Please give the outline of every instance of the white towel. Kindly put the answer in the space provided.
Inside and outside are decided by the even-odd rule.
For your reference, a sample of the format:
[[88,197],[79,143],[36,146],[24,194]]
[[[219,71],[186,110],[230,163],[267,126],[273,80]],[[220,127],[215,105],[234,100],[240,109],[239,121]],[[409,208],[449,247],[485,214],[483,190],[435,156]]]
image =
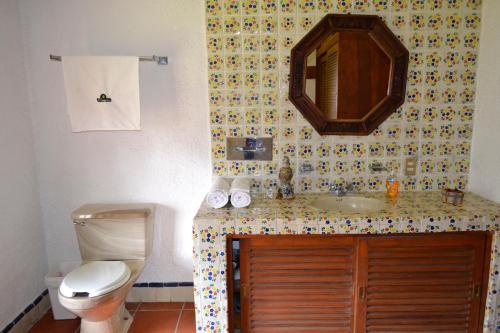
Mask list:
[[62,63],[66,94],[67,106],[67,111],[69,115],[73,132],[104,130],[140,130],[140,109],[138,57],[84,56],[62,56]]
[[235,178],[232,183],[230,191],[231,199],[231,203],[234,207],[239,208],[247,207],[251,203],[250,186],[250,180],[246,178]]
[[229,196],[230,184],[226,179],[222,178],[217,178],[213,183],[211,188],[208,193],[206,199],[208,205],[213,208],[221,208],[225,206],[229,201]]

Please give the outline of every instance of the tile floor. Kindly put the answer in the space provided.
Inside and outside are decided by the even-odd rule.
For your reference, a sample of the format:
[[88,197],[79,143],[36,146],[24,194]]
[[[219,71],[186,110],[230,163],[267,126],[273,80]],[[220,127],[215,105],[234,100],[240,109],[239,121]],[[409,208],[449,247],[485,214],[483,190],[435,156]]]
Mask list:
[[[195,324],[194,303],[172,302],[169,303],[127,303],[126,306],[130,313],[134,316],[134,320],[128,333],[195,333]],[[61,320],[57,321],[53,319],[51,310],[30,330],[30,333],[77,333],[79,330],[79,319],[69,320]]]

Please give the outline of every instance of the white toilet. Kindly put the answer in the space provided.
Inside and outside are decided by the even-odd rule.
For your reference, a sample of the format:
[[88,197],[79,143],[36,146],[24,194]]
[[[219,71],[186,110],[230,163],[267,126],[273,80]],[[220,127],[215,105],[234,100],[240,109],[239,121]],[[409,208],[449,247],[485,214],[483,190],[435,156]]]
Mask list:
[[132,317],[125,308],[124,304],[127,295],[140,274],[151,251],[153,226],[154,206],[149,204],[120,204],[114,205],[93,204],[83,206],[72,213],[83,264],[66,275],[59,289],[59,298],[61,305],[81,318],[80,333],[118,333],[127,332],[132,322]]

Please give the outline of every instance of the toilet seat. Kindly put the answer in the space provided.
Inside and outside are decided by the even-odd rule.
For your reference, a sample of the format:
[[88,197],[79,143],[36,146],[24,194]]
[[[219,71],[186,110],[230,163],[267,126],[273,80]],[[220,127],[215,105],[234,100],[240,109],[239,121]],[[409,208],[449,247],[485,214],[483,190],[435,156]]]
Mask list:
[[94,261],[83,265],[70,272],[62,281],[59,291],[63,296],[68,297],[82,296],[82,294],[89,297],[94,297],[102,295],[117,289],[123,285],[129,280],[131,273],[130,269],[123,261]]

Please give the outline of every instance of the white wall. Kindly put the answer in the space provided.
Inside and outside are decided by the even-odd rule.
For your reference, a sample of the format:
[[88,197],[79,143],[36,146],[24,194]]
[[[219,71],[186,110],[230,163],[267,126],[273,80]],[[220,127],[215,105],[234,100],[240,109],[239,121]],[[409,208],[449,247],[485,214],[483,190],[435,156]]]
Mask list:
[[470,190],[500,203],[500,81],[500,26],[497,19],[500,14],[500,0],[483,0],[481,36],[476,104],[476,112],[474,122],[474,132],[472,145],[470,185]]
[[0,197],[0,330],[11,321],[44,290],[43,278],[46,271],[46,258],[35,175],[33,145],[29,107],[23,58],[22,42],[19,24],[17,0],[0,0]]
[[[139,281],[192,281],[192,250],[191,233],[192,219],[210,183],[207,75],[206,68],[204,2],[197,0],[106,0],[20,0],[31,100],[38,177],[47,251],[49,263],[80,258],[70,216],[71,211],[84,203],[95,202],[155,202],[161,204],[152,259]],[[65,99],[61,63],[48,60],[49,53],[63,55],[168,55],[171,63],[167,66],[159,66],[154,63],[140,63],[141,113],[142,132],[114,132],[72,133],[65,109]]]

